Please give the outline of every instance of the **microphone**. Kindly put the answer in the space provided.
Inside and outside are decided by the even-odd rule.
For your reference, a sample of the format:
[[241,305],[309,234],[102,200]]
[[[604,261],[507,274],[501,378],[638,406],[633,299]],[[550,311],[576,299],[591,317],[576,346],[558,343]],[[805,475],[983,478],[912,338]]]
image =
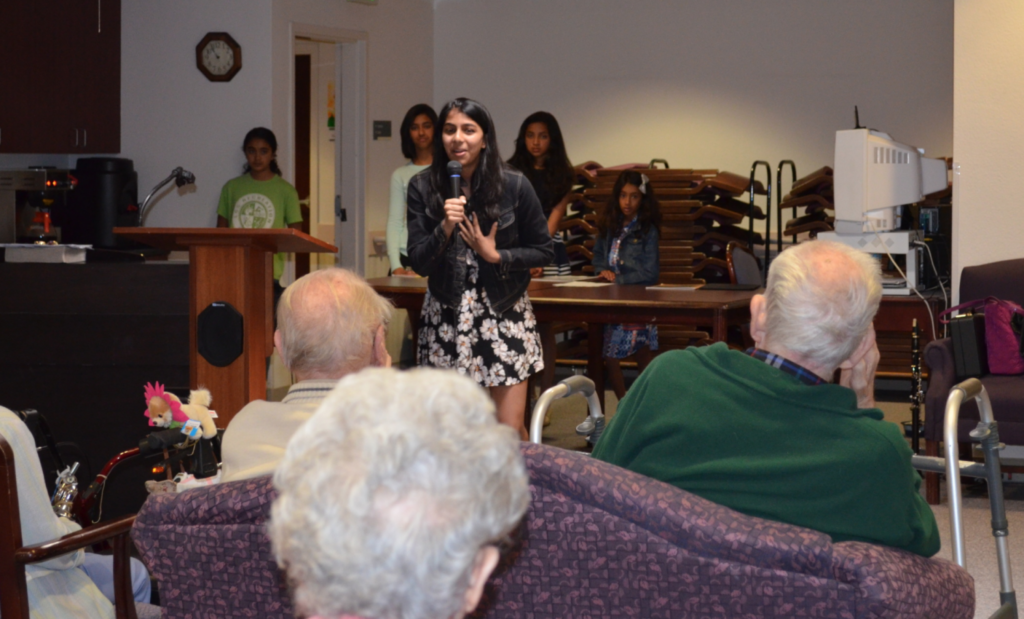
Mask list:
[[456,198],[460,197],[461,187],[462,164],[458,161],[452,160],[447,163],[447,171],[450,177],[451,197]]

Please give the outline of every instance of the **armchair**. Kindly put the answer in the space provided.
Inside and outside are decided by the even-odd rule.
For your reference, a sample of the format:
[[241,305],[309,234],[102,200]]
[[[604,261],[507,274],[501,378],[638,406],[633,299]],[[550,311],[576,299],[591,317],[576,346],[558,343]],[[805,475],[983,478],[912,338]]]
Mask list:
[[[959,382],[955,369],[951,339],[946,338],[930,342],[924,351],[924,359],[929,368],[929,383],[925,399],[924,433],[926,454],[932,456],[939,455],[939,444],[942,440],[945,404],[950,389]],[[1016,259],[963,268],[961,275],[959,298],[963,301],[994,296],[1024,305],[1024,259]],[[999,425],[1000,438],[1007,444],[1024,445],[1024,376],[1005,376],[987,375],[980,378],[990,398],[995,418]],[[971,402],[963,404],[958,421],[959,437],[963,443],[968,442],[968,433],[977,426],[979,414],[976,404]],[[939,503],[939,476],[935,473],[925,473],[926,500],[931,504]]]
[[195,617],[251,617],[291,619],[294,615],[283,573],[278,569],[265,528],[271,505],[276,496],[269,475],[255,478],[193,489],[186,492],[151,495],[138,513],[132,535],[144,563],[158,582],[164,619]]
[[45,561],[110,539],[114,552],[114,583],[116,602],[115,606],[117,619],[135,619],[139,617],[160,617],[159,608],[140,603],[138,612],[133,598],[129,562],[130,544],[128,535],[136,516],[127,516],[65,535],[59,539],[29,546],[23,546],[18,500],[14,453],[7,441],[0,435],[0,523],[0,616],[9,619],[29,619],[30,614],[26,576],[26,565]]

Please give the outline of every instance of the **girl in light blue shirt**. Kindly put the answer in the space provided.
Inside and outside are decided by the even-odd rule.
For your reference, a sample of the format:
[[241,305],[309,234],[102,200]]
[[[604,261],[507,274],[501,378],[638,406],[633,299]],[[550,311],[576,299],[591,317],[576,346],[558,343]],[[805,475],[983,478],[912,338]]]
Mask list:
[[433,159],[433,149],[434,127],[437,121],[437,115],[428,104],[417,104],[410,108],[403,119],[400,132],[403,155],[409,159],[408,163],[396,169],[392,175],[391,182],[388,220],[386,230],[386,241],[392,275],[417,275],[409,267],[407,252],[407,235],[406,194],[409,181],[416,174],[430,166]]

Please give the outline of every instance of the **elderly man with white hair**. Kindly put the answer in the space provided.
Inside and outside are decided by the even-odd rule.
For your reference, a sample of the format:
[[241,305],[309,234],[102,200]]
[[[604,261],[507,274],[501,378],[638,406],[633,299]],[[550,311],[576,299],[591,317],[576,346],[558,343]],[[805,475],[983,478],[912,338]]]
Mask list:
[[396,370],[370,369],[342,380],[313,416],[294,436],[273,479],[277,493],[268,527],[277,561],[285,569],[298,615],[323,619],[358,618],[446,619],[463,616],[477,607],[485,582],[499,560],[498,546],[517,526],[529,505],[529,486],[516,431],[497,422],[493,401],[474,381],[455,372],[434,369]]
[[390,366],[391,359],[386,349],[386,328],[392,312],[392,304],[378,295],[358,274],[339,268],[327,268],[305,275],[286,288],[278,305],[278,328],[274,335],[275,347],[296,381],[281,402],[254,401],[245,406],[231,421],[223,436],[221,481],[234,481],[269,474],[276,468],[292,435],[312,414],[341,378],[370,366]]
[[[804,526],[829,534],[835,541],[856,540],[883,544],[931,557],[941,546],[934,515],[919,493],[920,477],[910,464],[912,454],[898,426],[885,421],[874,401],[874,376],[879,358],[872,322],[881,300],[880,266],[870,256],[834,242],[810,241],[786,250],[772,263],[765,292],[751,299],[751,333],[757,347],[741,353],[721,344],[666,353],[657,358],[630,389],[594,450],[593,456],[669,483],[747,514]],[[830,384],[836,369],[841,370],[840,384]]]

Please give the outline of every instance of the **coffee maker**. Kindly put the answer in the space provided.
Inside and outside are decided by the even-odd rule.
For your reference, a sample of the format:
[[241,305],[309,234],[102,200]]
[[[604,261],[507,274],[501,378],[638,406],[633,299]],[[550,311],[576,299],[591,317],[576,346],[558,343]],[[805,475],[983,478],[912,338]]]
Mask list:
[[51,244],[63,242],[60,220],[54,214],[67,208],[69,197],[76,185],[76,178],[67,170],[62,170],[51,167],[32,167],[26,170],[10,170],[0,171],[0,243],[40,243]]

